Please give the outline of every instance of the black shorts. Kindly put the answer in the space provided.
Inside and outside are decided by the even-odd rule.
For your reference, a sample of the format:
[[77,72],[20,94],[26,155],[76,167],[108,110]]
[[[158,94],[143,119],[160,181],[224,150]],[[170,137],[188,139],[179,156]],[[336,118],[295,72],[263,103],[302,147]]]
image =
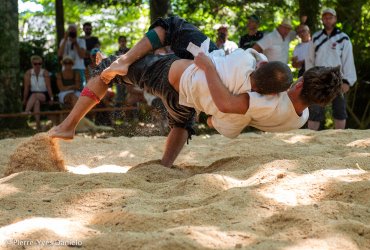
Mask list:
[[[158,97],[161,99],[168,113],[169,126],[172,128],[174,127],[178,127],[187,129],[190,135],[194,134],[192,127],[195,119],[195,110],[189,107],[183,106],[179,104],[179,94],[170,84],[168,80],[168,75],[170,67],[174,61],[181,59],[174,55],[148,55],[143,58],[138,60],[129,67],[127,76],[116,76],[113,82],[133,84],[138,86],[149,93]],[[94,76],[100,75],[100,73],[119,57],[116,56],[110,56],[102,61],[94,70],[93,75]]]
[[[165,40],[163,46],[170,46],[175,55],[183,59],[193,59],[193,55],[189,52],[186,49],[190,41],[196,45],[200,46],[202,42],[206,40],[207,36],[202,33],[199,29],[185,20],[177,16],[167,18],[159,18],[150,26],[149,30],[154,28],[158,26],[162,27],[166,31]],[[209,48],[209,52],[213,51],[218,49],[216,45],[211,41]]]
[[[343,95],[338,95],[332,102],[332,110],[333,118],[339,120],[343,120],[347,119],[346,104],[346,103],[345,99]],[[320,122],[325,120],[325,107],[324,107],[317,105],[311,105],[309,108],[309,120],[313,121],[317,121]]]

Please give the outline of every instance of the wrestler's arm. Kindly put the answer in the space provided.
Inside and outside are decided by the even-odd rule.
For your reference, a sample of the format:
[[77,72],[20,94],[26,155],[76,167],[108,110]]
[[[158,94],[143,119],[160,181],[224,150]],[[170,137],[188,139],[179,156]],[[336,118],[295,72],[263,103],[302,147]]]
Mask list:
[[219,76],[215,66],[209,57],[203,53],[199,53],[195,58],[194,61],[197,66],[205,72],[207,83],[213,100],[220,112],[227,113],[244,114],[248,111],[249,105],[249,95],[246,93],[236,95],[232,94],[222,82]]
[[214,128],[212,121],[212,116],[208,116],[207,120],[207,124],[210,128]]
[[167,167],[171,167],[179,154],[188,138],[188,132],[187,130],[183,128],[175,127],[176,128],[172,128],[167,138],[166,142],[163,156],[161,162],[161,164]]

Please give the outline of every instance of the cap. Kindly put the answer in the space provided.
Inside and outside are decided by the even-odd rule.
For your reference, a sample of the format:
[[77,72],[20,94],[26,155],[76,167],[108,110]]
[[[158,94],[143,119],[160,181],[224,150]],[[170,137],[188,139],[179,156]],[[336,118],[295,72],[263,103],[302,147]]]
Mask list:
[[255,14],[251,14],[253,15],[248,16],[248,19],[252,19],[254,21],[258,23],[260,23],[260,18]]
[[290,28],[291,30],[292,28],[291,20],[287,18],[284,18],[281,23],[280,25],[286,27]]
[[336,16],[336,11],[334,9],[330,8],[327,8],[322,11],[322,15],[327,14],[333,14],[331,15]]
[[94,55],[93,56],[97,54],[97,52],[100,52],[100,49],[98,48],[94,48],[90,51],[90,55]]

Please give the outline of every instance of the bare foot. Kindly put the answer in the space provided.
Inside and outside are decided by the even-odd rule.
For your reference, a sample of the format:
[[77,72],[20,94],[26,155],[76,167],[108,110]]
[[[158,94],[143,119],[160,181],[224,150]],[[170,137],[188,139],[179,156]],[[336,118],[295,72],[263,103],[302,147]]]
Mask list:
[[123,63],[121,58],[120,58],[115,61],[101,73],[100,78],[101,76],[101,80],[107,84],[109,84],[112,79],[117,75],[123,76],[127,74],[129,65]]
[[56,138],[66,140],[72,140],[74,136],[75,133],[74,130],[68,130],[64,129],[59,125],[50,129],[47,133],[51,138]]

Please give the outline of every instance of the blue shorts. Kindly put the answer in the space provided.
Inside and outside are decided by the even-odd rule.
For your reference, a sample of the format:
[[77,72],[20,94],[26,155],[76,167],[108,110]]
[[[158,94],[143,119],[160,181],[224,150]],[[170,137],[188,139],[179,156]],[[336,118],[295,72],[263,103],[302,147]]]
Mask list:
[[[338,95],[332,102],[332,110],[333,118],[337,120],[346,120],[348,116],[347,117],[346,107],[346,103],[345,99],[343,95]],[[317,105],[311,105],[309,108],[309,120],[314,121],[320,122],[325,120],[325,107],[324,107]]]

